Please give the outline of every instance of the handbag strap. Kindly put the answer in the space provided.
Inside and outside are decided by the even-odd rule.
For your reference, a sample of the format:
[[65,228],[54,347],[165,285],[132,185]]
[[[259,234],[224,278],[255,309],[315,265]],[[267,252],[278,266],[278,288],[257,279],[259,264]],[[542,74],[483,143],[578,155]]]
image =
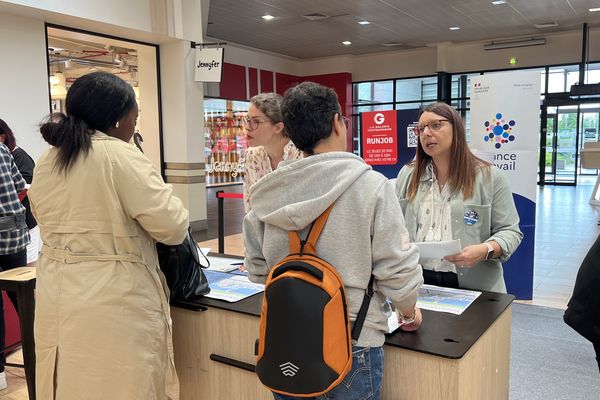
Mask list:
[[[192,235],[191,228],[188,228],[188,235],[186,239],[188,240],[190,249],[192,256],[201,268],[206,268],[210,267],[210,261],[207,257],[202,251],[195,240],[194,240]],[[206,261],[207,265],[205,266],[201,264],[198,254],[201,254],[202,256]]]

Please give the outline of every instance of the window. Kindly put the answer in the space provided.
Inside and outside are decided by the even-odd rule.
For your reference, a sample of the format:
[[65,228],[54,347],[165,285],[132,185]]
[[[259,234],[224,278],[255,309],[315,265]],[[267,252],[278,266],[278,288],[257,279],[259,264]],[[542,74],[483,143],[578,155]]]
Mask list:
[[388,103],[393,102],[393,87],[394,81],[376,81],[374,82],[365,82],[354,84],[354,94],[353,101],[354,105],[376,103]]
[[396,95],[395,102],[421,100],[428,100],[435,101],[437,97],[437,77],[433,77],[429,78],[424,78],[408,79],[396,80],[396,89],[395,91]]

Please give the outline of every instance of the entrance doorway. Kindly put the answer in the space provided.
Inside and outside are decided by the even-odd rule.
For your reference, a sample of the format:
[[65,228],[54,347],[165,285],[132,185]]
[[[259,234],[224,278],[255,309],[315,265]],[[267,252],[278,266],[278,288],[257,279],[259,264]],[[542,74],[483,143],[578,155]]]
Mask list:
[[580,153],[586,143],[599,141],[600,127],[600,103],[591,103],[584,100],[574,100],[564,96],[553,96],[544,100],[542,108],[542,114],[539,157],[538,184],[563,185],[576,185],[579,177],[588,176],[595,176],[599,173],[597,169],[586,169],[581,166]]

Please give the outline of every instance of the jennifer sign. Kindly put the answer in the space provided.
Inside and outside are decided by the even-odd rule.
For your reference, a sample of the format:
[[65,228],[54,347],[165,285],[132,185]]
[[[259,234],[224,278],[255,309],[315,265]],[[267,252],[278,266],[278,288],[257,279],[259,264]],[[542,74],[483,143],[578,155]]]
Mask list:
[[223,48],[202,48],[200,49],[196,49],[195,76],[195,81],[206,82],[220,82],[221,80],[223,59]]
[[388,110],[390,111],[362,112],[362,152],[363,158],[369,165],[385,165],[396,164],[398,160],[397,129],[397,115],[396,110]]

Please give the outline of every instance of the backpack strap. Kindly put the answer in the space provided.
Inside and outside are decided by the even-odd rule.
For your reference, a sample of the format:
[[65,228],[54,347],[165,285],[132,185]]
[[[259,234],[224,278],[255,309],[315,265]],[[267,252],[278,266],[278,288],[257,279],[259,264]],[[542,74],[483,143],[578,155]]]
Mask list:
[[[303,254],[304,252],[316,255],[316,244],[332,209],[335,203],[333,203],[312,223],[306,240],[301,240],[297,231],[288,231],[289,243],[289,248],[290,254]],[[352,329],[351,336],[354,341],[358,340],[363,326],[374,291],[373,289],[374,275],[371,274],[369,282],[358,313]]]
[[351,336],[354,341],[358,340],[363,326],[373,293],[374,293],[373,288],[374,275],[371,274],[369,282],[358,313],[352,331]]
[[326,223],[330,213],[335,203],[333,203],[312,223],[306,240],[301,240],[297,231],[292,231],[288,232],[289,242],[289,248],[290,254],[300,254],[307,253],[316,255],[316,243]]

